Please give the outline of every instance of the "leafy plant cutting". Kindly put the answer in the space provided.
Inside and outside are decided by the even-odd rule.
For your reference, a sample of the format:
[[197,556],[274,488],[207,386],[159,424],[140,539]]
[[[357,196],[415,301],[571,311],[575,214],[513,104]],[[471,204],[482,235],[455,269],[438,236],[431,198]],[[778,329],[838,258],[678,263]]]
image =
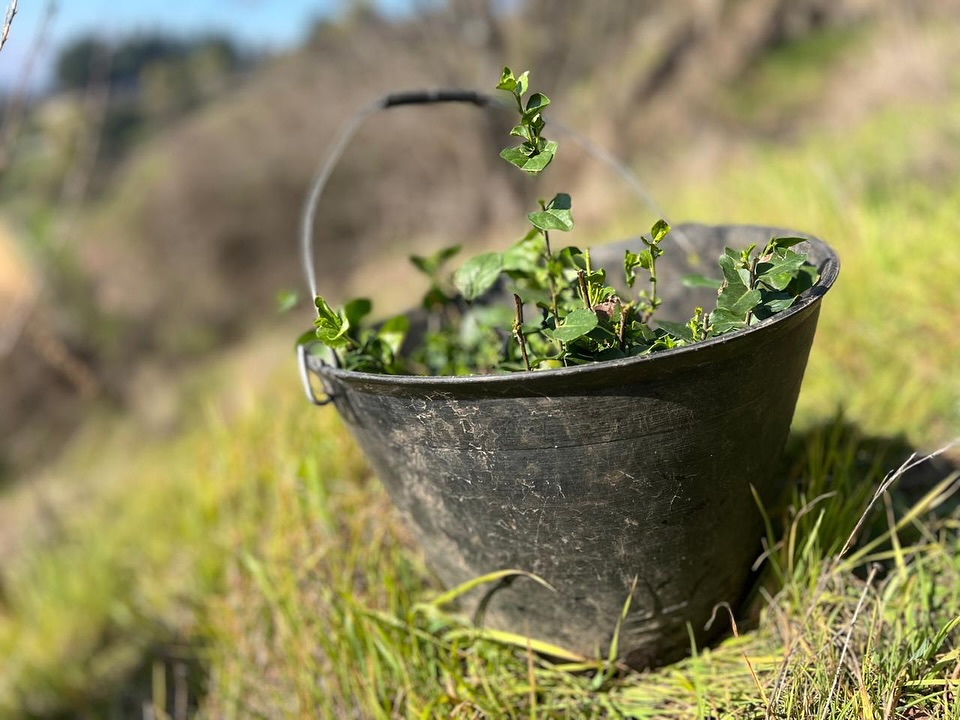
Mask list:
[[[697,306],[686,323],[657,319],[659,305],[657,262],[669,242],[670,226],[659,219],[637,249],[624,251],[621,290],[608,278],[606,270],[591,263],[590,251],[569,244],[555,250],[556,233],[569,233],[574,227],[571,195],[560,191],[528,214],[529,232],[504,251],[482,253],[464,261],[452,275],[447,268],[460,246],[445,248],[428,257],[412,256],[413,265],[429,279],[429,287],[420,304],[427,317],[426,331],[411,339],[409,316],[400,314],[374,326],[364,322],[373,309],[369,300],[356,299],[335,310],[320,296],[316,296],[315,337],[335,353],[338,364],[346,370],[403,375],[464,375],[549,369],[635,356],[681,347],[757,324],[792,306],[800,294],[815,285],[819,273],[795,247],[803,238],[775,236],[763,245],[738,250],[727,248],[718,260],[722,280],[690,275],[682,279],[686,285],[709,285],[717,290],[716,305],[711,311]],[[529,72],[515,74],[506,67],[496,88],[511,97],[519,118],[509,134],[521,142],[502,151],[500,157],[530,176],[544,172],[558,152],[558,143],[545,137],[544,111],[551,103],[544,93],[529,92]]]

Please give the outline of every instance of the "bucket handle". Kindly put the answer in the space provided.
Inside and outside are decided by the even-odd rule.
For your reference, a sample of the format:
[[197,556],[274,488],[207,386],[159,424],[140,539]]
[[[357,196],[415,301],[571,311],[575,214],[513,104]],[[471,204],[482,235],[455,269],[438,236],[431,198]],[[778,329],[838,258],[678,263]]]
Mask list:
[[[446,103],[468,103],[481,108],[490,107],[511,111],[511,106],[490,95],[474,91],[457,89],[433,89],[396,92],[380,97],[357,111],[341,129],[313,179],[301,217],[300,240],[301,259],[311,297],[317,296],[313,235],[317,207],[321,195],[333,171],[350,141],[367,118],[376,112],[406,105],[428,105]],[[621,177],[641,199],[658,217],[666,219],[665,214],[634,173],[622,162],[585,136],[552,120],[549,124],[578,143],[588,155],[606,165]],[[315,405],[326,405],[334,399],[330,389],[325,386],[326,398],[318,398],[310,381],[310,372],[322,377],[322,369],[330,365],[307,351],[312,342],[297,345],[297,352],[300,377],[308,400]],[[689,252],[695,252],[693,246],[679,230],[673,230],[678,242]],[[333,364],[338,362],[333,353]]]
[[302,343],[297,345],[297,359],[300,378],[307,399],[315,406],[323,406],[333,401],[333,395],[324,383],[324,392],[326,397],[320,399],[315,392],[310,376],[311,371],[316,374],[322,379],[321,370],[326,364],[323,360],[309,354],[308,349],[314,343]]

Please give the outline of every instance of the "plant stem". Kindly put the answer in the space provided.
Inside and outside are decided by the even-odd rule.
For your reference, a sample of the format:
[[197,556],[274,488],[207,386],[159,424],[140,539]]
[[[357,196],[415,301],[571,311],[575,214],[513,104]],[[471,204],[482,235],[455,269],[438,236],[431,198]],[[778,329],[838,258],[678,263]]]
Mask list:
[[548,231],[542,231],[545,243],[545,253],[544,257],[546,264],[546,272],[547,280],[551,301],[551,311],[554,318],[555,327],[558,327],[560,322],[557,297],[556,280],[553,275],[550,268],[552,257],[552,252],[550,244]]
[[[748,284],[748,290],[752,290],[755,289],[756,281],[756,267],[759,261],[759,255],[754,255],[749,265],[748,271],[749,275]],[[753,315],[753,311],[752,309],[747,312],[745,320],[747,325],[749,326]]]
[[523,321],[522,301],[519,295],[514,292],[515,310],[515,321],[513,327],[513,331],[519,345],[525,368],[527,371],[531,370],[525,340],[522,329]]
[[620,322],[617,329],[617,336],[618,346],[621,351],[625,351],[625,329],[631,308],[630,304],[623,305],[618,296],[616,300],[620,310]]
[[593,310],[589,296],[589,292],[586,280],[586,273],[582,270],[578,270],[578,281],[580,293],[586,308]]
[[651,258],[650,279],[650,311],[646,321],[648,321],[659,304],[657,293],[656,257],[655,252],[652,252]]

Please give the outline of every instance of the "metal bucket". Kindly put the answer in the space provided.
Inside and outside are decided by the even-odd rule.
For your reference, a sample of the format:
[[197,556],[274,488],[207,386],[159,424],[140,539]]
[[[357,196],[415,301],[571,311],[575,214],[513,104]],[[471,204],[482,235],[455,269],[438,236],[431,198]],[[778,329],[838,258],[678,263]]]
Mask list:
[[[789,309],[755,326],[690,346],[644,356],[553,370],[469,377],[386,376],[338,369],[305,352],[300,353],[305,384],[315,403],[332,402],[378,475],[433,570],[445,585],[453,586],[492,571],[515,568],[535,573],[554,590],[522,578],[485,598],[485,624],[551,642],[590,657],[605,651],[636,579],[629,612],[620,631],[621,658],[636,667],[662,664],[682,656],[690,646],[689,625],[699,643],[712,639],[704,627],[717,603],[738,604],[759,549],[763,527],[751,486],[764,498],[779,491],[778,460],[788,434],[823,296],[835,280],[839,266],[836,255],[825,243],[811,237],[798,247],[820,271],[820,280]],[[717,258],[725,246],[740,248],[791,232],[769,227],[684,225],[677,228],[703,258]],[[667,282],[662,310],[664,319],[686,319],[696,304],[709,304],[711,291],[693,291]],[[688,270],[688,253],[666,253],[657,274],[678,280]],[[613,269],[622,258],[624,243],[594,250],[594,260]],[[318,402],[309,383],[311,373],[319,376],[328,398]],[[466,599],[468,612],[481,601],[480,592]]]

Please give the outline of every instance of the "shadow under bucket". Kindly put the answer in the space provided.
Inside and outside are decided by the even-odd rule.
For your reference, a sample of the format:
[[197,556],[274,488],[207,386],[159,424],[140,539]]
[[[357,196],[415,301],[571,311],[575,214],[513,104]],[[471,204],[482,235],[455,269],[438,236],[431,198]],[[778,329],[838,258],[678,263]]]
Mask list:
[[[693,266],[676,245],[658,263],[665,299],[659,317],[685,321],[696,305],[712,306],[714,291],[680,288],[679,279],[688,272],[720,275],[714,261],[726,247],[741,248],[784,234],[809,238],[798,247],[820,271],[820,280],[789,309],[753,327],[690,346],[639,357],[560,369],[490,376],[444,377],[389,376],[344,371],[303,353],[306,368],[319,375],[330,398],[377,473],[436,575],[449,587],[503,568],[526,570],[546,580],[554,591],[523,577],[487,596],[484,625],[528,635],[589,657],[605,654],[635,578],[636,586],[620,635],[620,657],[637,668],[674,661],[690,650],[689,624],[699,645],[717,634],[704,628],[718,602],[738,603],[760,546],[763,524],[750,486],[765,500],[779,493],[778,460],[789,431],[823,296],[837,277],[838,259],[825,243],[803,234],[768,227],[683,225],[673,231],[691,243],[702,261]],[[636,251],[640,241],[595,249],[593,259],[614,274],[628,245]],[[484,592],[467,596],[464,610],[475,610]]]

